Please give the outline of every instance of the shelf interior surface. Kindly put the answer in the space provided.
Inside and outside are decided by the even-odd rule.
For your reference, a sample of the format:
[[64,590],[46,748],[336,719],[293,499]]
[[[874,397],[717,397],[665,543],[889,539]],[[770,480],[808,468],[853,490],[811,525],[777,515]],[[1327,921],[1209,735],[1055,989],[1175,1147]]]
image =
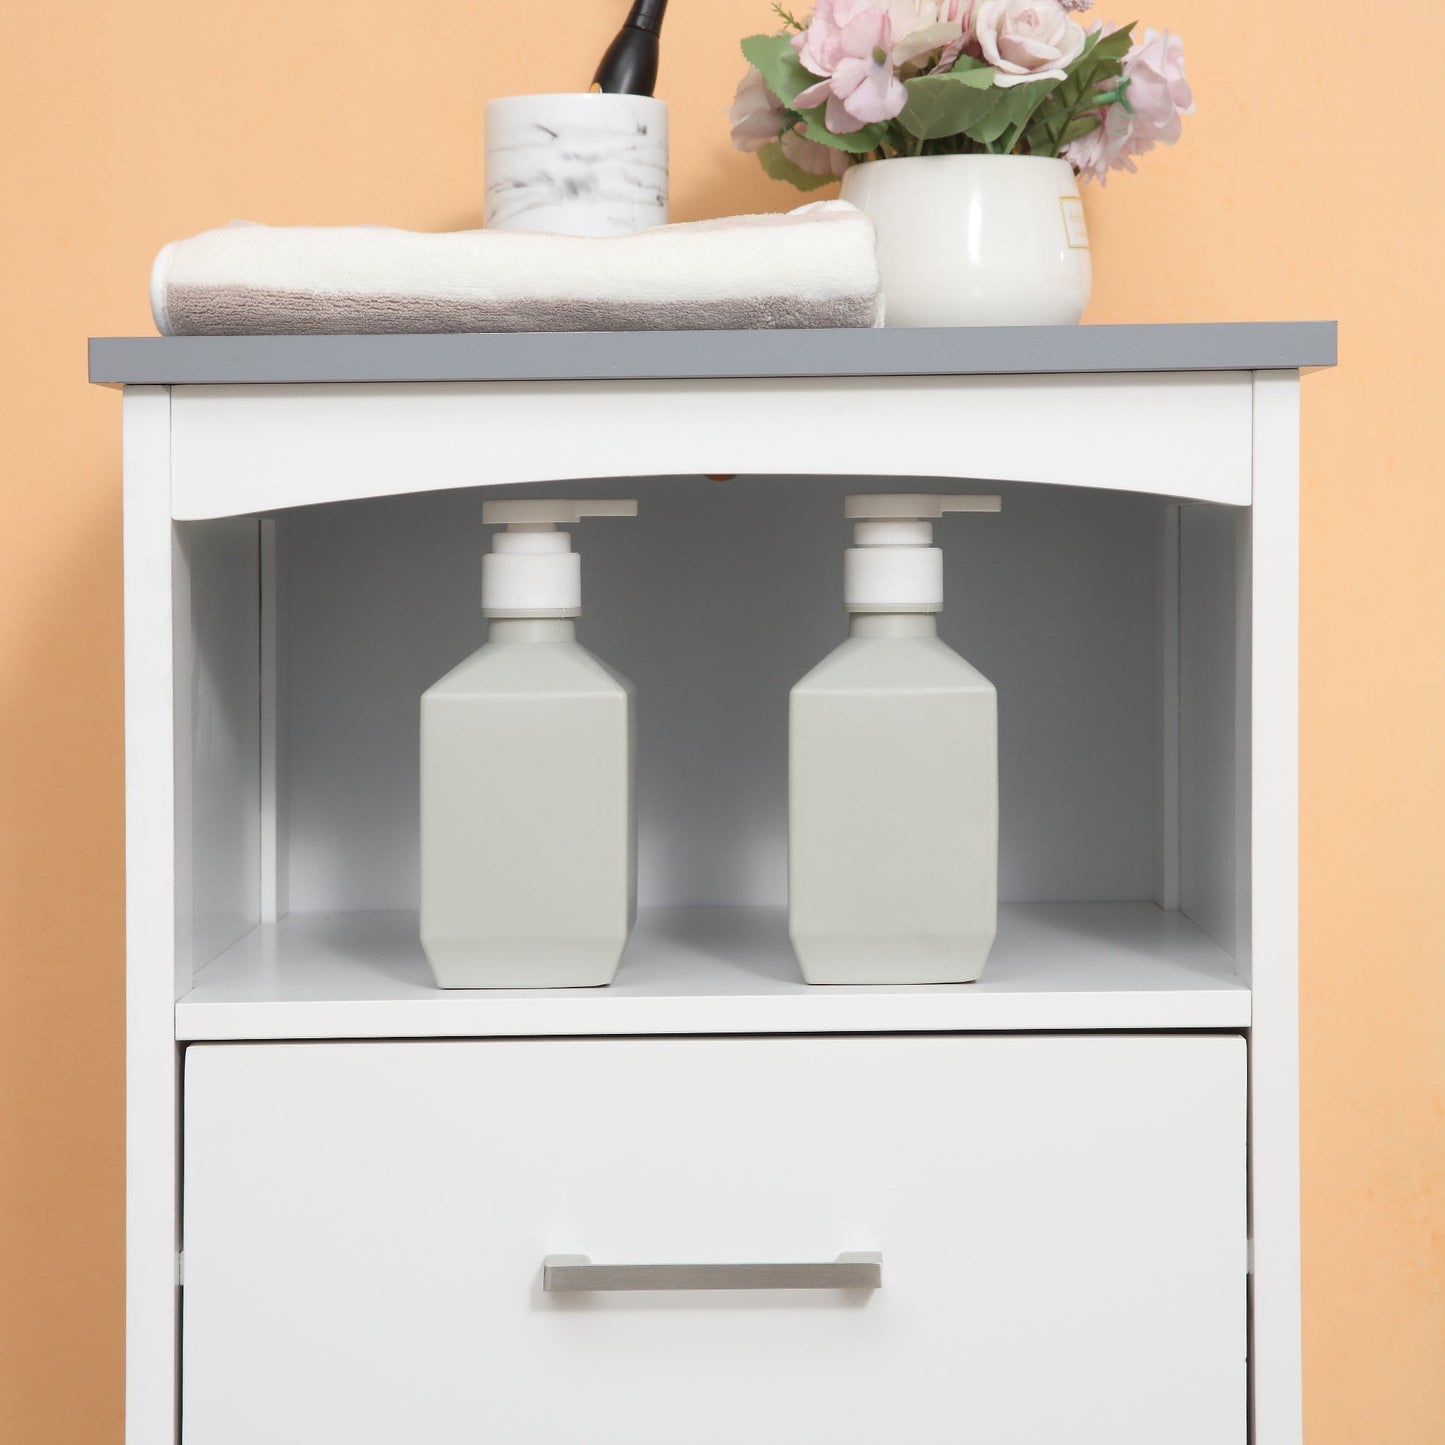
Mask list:
[[[591,522],[575,529],[584,585],[578,640],[636,686],[639,906],[775,906],[786,902],[788,691],[846,636],[841,567],[851,533],[841,514],[850,483],[837,479],[741,478],[728,482],[638,479],[612,490],[641,500],[636,519]],[[1001,902],[1144,899],[1154,894],[1160,504],[1150,497],[988,484],[963,490],[1002,492],[1003,512],[938,523],[947,601],[939,635],[999,689]],[[418,696],[486,639],[478,604],[480,558],[488,540],[477,496],[445,493],[297,511],[278,527],[284,595],[281,830],[286,841],[284,914],[416,909],[418,901]],[[510,495],[547,495],[530,486]]]
[[802,981],[787,938],[786,910],[775,906],[643,909],[614,984],[600,989],[528,990],[440,990],[434,986],[418,940],[415,914],[407,911],[298,914],[255,928],[200,972],[176,1007],[177,1035],[181,1040],[859,1031],[863,1032],[1131,1028],[1239,1028],[1250,1022],[1250,994],[1228,954],[1181,914],[1142,902],[1025,904],[1002,906],[997,939],[983,978],[977,984],[930,986],[809,986]]

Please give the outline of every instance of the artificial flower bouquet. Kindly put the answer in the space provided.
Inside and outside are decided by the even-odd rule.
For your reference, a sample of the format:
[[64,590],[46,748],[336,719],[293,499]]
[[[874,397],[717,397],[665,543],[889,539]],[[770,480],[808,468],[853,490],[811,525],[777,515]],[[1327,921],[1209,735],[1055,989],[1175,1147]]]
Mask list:
[[1063,157],[1081,177],[1104,179],[1111,169],[1135,170],[1134,157],[1179,137],[1181,115],[1194,112],[1179,37],[1150,30],[1136,44],[1133,25],[1084,27],[1077,17],[1093,0],[819,0],[806,21],[775,5],[784,27],[779,34],[751,36],[741,45],[749,66],[732,106],[733,140],[740,150],[756,152],[766,172],[806,190],[826,184],[856,162],[905,156],[975,154]]

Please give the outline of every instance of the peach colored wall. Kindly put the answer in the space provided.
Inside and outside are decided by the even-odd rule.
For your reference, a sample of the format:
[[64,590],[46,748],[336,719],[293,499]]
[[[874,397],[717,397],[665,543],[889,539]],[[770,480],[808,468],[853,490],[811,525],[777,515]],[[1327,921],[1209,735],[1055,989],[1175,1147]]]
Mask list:
[[[239,216],[281,223],[377,221],[434,229],[480,223],[480,107],[489,94],[584,86],[623,0],[552,4],[390,0],[0,0],[0,900],[0,1440],[42,1445],[120,1441],[122,1410],[122,869],[118,397],[85,385],[85,336],[148,332],[146,268],[161,242]],[[1095,322],[1339,317],[1343,366],[1305,385],[1303,783],[1303,1034],[1306,1415],[1309,1445],[1437,1445],[1445,1436],[1445,952],[1440,905],[1445,852],[1445,596],[1439,560],[1445,528],[1442,254],[1445,237],[1434,5],[1402,0],[1371,26],[1344,0],[1268,5],[1235,0],[1148,0],[1142,18],[1182,31],[1201,107],[1182,144],[1088,197],[1097,271]],[[675,218],[789,205],[790,195],[727,146],[725,112],[737,72],[736,37],[771,24],[764,0],[673,0],[661,90],[673,102]]]

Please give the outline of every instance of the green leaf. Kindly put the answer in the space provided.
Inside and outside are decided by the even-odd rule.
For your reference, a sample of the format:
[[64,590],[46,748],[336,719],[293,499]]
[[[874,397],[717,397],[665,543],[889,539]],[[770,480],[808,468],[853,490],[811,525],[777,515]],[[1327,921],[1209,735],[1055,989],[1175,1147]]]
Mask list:
[[771,142],[760,149],[757,154],[764,171],[774,179],[792,184],[801,191],[808,191],[832,184],[837,178],[829,176],[818,176],[803,170],[787,157],[782,150],[780,142]]
[[970,136],[985,144],[991,144],[1016,128],[1020,135],[1029,119],[1059,82],[1050,80],[1022,84],[1001,90],[1001,102],[974,128],[969,131]]
[[1102,59],[1122,60],[1132,45],[1132,32],[1137,22],[1132,22],[1118,30],[1100,38],[1096,44],[1090,48],[1090,55]]
[[795,97],[818,80],[799,62],[787,36],[753,35],[741,41],[742,52],[746,60],[759,70],[768,86],[784,105],[790,105]]
[[875,150],[888,138],[892,127],[888,121],[864,126],[857,131],[844,134],[836,134],[828,129],[824,121],[826,106],[819,106],[809,110],[797,112],[804,124],[806,138],[854,154],[866,154]]
[[1060,148],[1072,141],[1090,133],[1102,124],[1099,114],[1086,114],[1072,118],[1063,129],[1058,144]]
[[898,119],[899,124],[913,137],[928,140],[966,133],[985,119],[991,110],[1000,103],[1006,92],[992,87],[992,70],[987,70],[989,88],[981,89],[966,76],[941,75],[916,77],[905,82],[908,100]]
[[1039,133],[1046,130],[1056,135],[1052,145],[1058,145],[1056,133],[1079,111],[1088,111],[1100,108],[1100,101],[1093,98],[1095,88],[1090,77],[1083,73],[1060,84],[1046,102],[1031,116],[1027,134],[1032,152],[1040,154]]
[[1022,145],[1027,149],[1027,153],[1035,156],[1056,157],[1060,148],[1059,128],[1064,123],[1060,120],[1055,122],[1037,121],[1022,136]]
[[1082,53],[1068,69],[1067,76],[1029,119],[1023,139],[1031,153],[1054,155],[1067,142],[1065,133],[1076,119],[1090,115],[1115,98],[1112,87],[1122,74],[1123,58],[1129,47],[1131,26],[1107,36],[1091,34]]
[[960,53],[947,73],[951,75],[960,75],[980,71],[988,71],[988,78],[987,83],[992,84],[993,69],[988,63],[980,58]]
[[973,57],[961,55],[955,62],[949,71],[940,76],[918,77],[932,79],[936,78],[953,79],[965,84],[981,89],[993,87],[996,76],[994,69],[984,61]]

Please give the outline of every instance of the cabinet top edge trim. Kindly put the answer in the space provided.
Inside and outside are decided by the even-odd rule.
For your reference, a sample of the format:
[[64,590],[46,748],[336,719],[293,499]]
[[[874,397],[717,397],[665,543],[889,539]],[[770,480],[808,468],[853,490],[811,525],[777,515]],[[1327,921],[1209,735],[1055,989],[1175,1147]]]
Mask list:
[[1126,372],[1310,370],[1337,365],[1337,324],[1332,321],[1018,327],[446,334],[148,337],[98,337],[89,341],[89,380],[103,385],[241,385],[473,381],[725,379],[788,377],[1035,375]]

